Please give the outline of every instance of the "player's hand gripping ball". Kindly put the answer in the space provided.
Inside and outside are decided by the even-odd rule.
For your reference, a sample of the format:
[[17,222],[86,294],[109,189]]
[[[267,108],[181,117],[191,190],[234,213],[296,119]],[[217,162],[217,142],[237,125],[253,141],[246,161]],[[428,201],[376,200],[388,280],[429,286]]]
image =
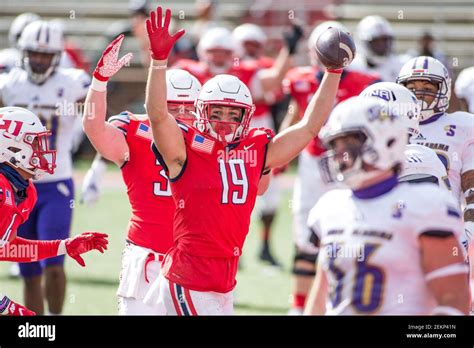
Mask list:
[[318,59],[329,71],[342,69],[348,66],[354,58],[356,53],[356,48],[354,42],[350,33],[346,32],[334,27],[330,27],[318,37],[315,47]]

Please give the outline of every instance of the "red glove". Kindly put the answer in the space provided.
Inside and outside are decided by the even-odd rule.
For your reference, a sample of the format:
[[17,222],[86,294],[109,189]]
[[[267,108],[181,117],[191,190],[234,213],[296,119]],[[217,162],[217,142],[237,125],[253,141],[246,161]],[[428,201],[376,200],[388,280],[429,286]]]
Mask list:
[[13,316],[34,316],[37,314],[36,313],[19,304],[16,303],[11,300],[6,296],[4,296],[0,301],[0,315]]
[[133,53],[128,53],[119,60],[118,59],[118,55],[120,47],[124,38],[124,34],[120,35],[110,43],[104,51],[101,58],[98,63],[93,75],[96,79],[104,82],[108,81],[110,77],[117,73],[122,67],[123,65],[128,64],[133,57]]
[[341,74],[342,74],[343,70],[344,69],[333,69],[327,68],[326,71],[330,73]]
[[86,232],[69,239],[65,240],[65,245],[67,254],[72,258],[78,262],[82,267],[85,267],[85,263],[83,259],[80,255],[84,253],[88,252],[92,250],[97,250],[102,253],[107,249],[108,239],[107,241],[108,235],[106,234],[95,232]]
[[185,31],[186,30],[182,29],[170,36],[169,29],[171,14],[170,9],[166,9],[164,21],[162,23],[162,8],[158,7],[156,11],[152,11],[149,18],[146,20],[146,24],[150,45],[151,57],[155,60],[166,60],[168,57],[175,43],[184,35]]

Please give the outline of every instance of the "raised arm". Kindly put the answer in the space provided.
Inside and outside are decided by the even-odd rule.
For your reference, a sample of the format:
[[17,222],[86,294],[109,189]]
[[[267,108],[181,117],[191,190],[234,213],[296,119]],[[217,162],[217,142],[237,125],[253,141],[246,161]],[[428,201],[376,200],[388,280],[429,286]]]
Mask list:
[[333,107],[340,80],[341,71],[337,70],[330,70],[324,76],[322,82],[316,93],[312,98],[305,112],[302,120],[279,133],[273,138],[268,147],[267,159],[266,162],[267,168],[271,168],[283,165],[295,158],[314,137],[318,136],[319,131],[326,121]]
[[317,268],[316,277],[314,281],[307,300],[304,311],[304,315],[324,315],[326,311],[326,301],[328,294],[328,283],[326,271],[318,264]]
[[84,131],[99,154],[115,163],[121,167],[127,159],[129,150],[126,140],[122,132],[115,127],[106,122],[107,94],[107,83],[110,78],[132,59],[133,55],[130,52],[118,61],[118,53],[124,36],[122,34],[109,44],[105,50],[94,72],[93,79],[86,98],[84,110],[83,125]]
[[301,26],[295,23],[293,23],[291,32],[284,34],[284,45],[280,51],[272,67],[266,69],[262,69],[259,73],[260,80],[264,93],[272,92],[279,88],[287,72],[291,65],[291,60],[296,51],[298,43],[303,36],[303,30]]
[[[77,236],[62,240],[50,240],[46,241],[40,240],[31,240],[18,237],[13,240],[4,246],[0,257],[0,261],[25,262],[34,262],[49,258],[67,254],[83,267],[85,267],[85,262],[80,255],[93,250],[97,250],[102,253],[108,248],[108,235],[96,232],[85,232]],[[26,250],[33,250],[34,252],[22,254],[15,252],[10,253],[9,249],[14,250],[18,248],[22,248]]]
[[153,135],[154,143],[169,170],[169,177],[174,178],[181,172],[186,160],[186,150],[183,135],[174,117],[168,113],[167,104],[167,98],[166,75],[167,63],[170,52],[175,43],[185,32],[183,29],[171,36],[169,32],[169,27],[171,15],[171,11],[167,8],[164,20],[162,18],[162,10],[159,6],[156,11],[152,11],[146,22],[152,60],[149,71],[146,89],[146,108],[151,124]]

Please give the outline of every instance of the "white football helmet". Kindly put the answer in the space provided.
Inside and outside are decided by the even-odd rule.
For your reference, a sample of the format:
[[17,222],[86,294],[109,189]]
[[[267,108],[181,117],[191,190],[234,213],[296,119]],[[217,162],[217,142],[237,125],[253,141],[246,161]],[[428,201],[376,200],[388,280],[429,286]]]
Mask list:
[[204,34],[199,41],[197,48],[197,53],[200,61],[208,63],[211,70],[214,74],[224,73],[233,65],[233,60],[230,60],[223,65],[218,67],[213,65],[213,63],[209,61],[206,52],[213,49],[221,49],[230,51],[236,56],[240,56],[241,51],[239,46],[232,34],[227,28],[221,27],[216,27],[208,30]]
[[[246,85],[236,77],[231,75],[221,74],[214,77],[205,83],[196,102],[196,118],[197,116],[196,126],[201,132],[205,132],[220,141],[227,143],[238,141],[243,139],[247,134],[251,118],[255,109],[250,91]],[[240,122],[232,133],[228,131],[231,122],[217,121],[212,121],[213,125],[209,119],[211,105],[218,105],[242,108],[243,112]]]
[[[374,15],[364,17],[359,23],[357,27],[357,35],[362,44],[362,50],[365,56],[371,60],[374,63],[378,65],[382,64],[386,61],[387,57],[391,55],[393,50],[393,44],[394,32],[389,22],[383,17]],[[386,40],[376,40],[384,38]]]
[[342,23],[335,21],[324,21],[316,26],[313,30],[308,40],[308,47],[310,55],[311,64],[314,66],[318,66],[318,61],[315,49],[317,41],[320,35],[328,29],[332,27],[337,28],[345,32],[350,32]]
[[[425,121],[427,120],[436,114],[443,113],[448,109],[451,95],[451,84],[452,82],[447,69],[440,61],[434,58],[425,56],[421,56],[412,59],[403,66],[396,81],[399,84],[406,86],[409,81],[422,80],[428,81],[438,86],[438,92],[436,93],[425,91],[411,90],[422,103],[421,110],[420,121]],[[434,97],[433,101],[429,105],[423,100],[426,95]]]
[[22,13],[15,18],[10,26],[8,37],[9,42],[11,47],[17,47],[18,41],[25,27],[32,22],[40,20],[40,16],[34,13]]
[[[406,138],[399,136],[406,133],[405,126],[399,117],[390,113],[386,106],[379,98],[371,97],[363,98],[353,97],[335,106],[328,121],[319,134],[320,139],[328,150],[324,153],[319,162],[325,182],[343,182],[352,189],[358,189],[363,182],[378,175],[379,171],[394,169],[397,175],[405,159],[404,152],[406,144]],[[358,146],[349,146],[342,152],[335,152],[333,140],[348,135],[355,135],[360,141]],[[347,154],[352,159],[352,166],[348,167]],[[367,170],[363,168],[369,164],[375,169]]]
[[414,138],[418,137],[420,133],[419,128],[419,122],[421,107],[419,102],[413,93],[403,86],[392,82],[379,82],[369,86],[362,91],[360,95],[362,97],[376,97],[386,102],[390,112],[401,117],[407,128],[409,136]]
[[49,145],[48,138],[51,134],[42,124],[39,118],[29,110],[17,107],[5,107],[0,109],[0,163],[9,163],[12,167],[21,169],[32,175],[34,179],[38,179],[46,173],[53,174],[56,167],[56,150],[49,150]]
[[[56,23],[45,21],[36,21],[27,25],[23,31],[18,42],[19,49],[22,51],[23,61],[23,65],[28,74],[29,78],[34,82],[41,85],[54,71],[59,64],[64,46],[64,42],[63,33],[61,27]],[[46,65],[31,61],[29,56],[29,52],[35,52],[53,54],[51,64]]]
[[190,103],[194,104],[200,93],[202,88],[201,84],[195,76],[184,70],[180,69],[170,69],[166,71],[167,91],[167,101],[173,103],[184,103],[182,104]]
[[241,43],[248,41],[254,41],[258,42],[263,45],[267,42],[267,36],[263,30],[257,25],[250,23],[245,23],[235,28],[232,33],[237,42]]
[[167,102],[170,109],[170,104],[180,104],[176,109],[178,111],[174,114],[170,111],[176,118],[183,120],[195,120],[195,107],[193,112],[185,110],[185,105],[194,106],[195,102],[198,97],[202,87],[200,83],[195,76],[184,70],[180,69],[170,69],[166,71],[167,91]]

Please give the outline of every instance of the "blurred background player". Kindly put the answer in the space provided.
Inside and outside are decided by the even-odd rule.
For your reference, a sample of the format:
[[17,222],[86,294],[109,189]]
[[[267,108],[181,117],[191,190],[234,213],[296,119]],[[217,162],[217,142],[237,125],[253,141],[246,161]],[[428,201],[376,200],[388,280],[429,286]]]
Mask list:
[[301,28],[299,26],[293,25],[291,34],[288,34],[285,41],[286,45],[282,48],[275,62],[271,68],[261,69],[259,65],[254,61],[242,61],[239,57],[239,46],[230,31],[223,27],[216,27],[209,30],[201,37],[197,50],[199,58],[199,62],[187,59],[182,59],[177,61],[174,67],[188,71],[197,78],[203,84],[213,77],[218,74],[228,74],[236,76],[247,85],[256,100],[264,100],[265,94],[279,89],[282,80],[291,63],[291,56],[295,54],[297,45],[303,35]]
[[[157,308],[145,305],[142,301],[150,286],[158,277],[164,255],[173,244],[172,233],[175,204],[172,198],[168,180],[164,170],[151,151],[151,134],[150,123],[147,115],[135,115],[129,112],[124,112],[105,121],[107,104],[106,97],[107,80],[132,58],[129,54],[118,60],[118,50],[123,39],[123,35],[112,42],[105,51],[95,71],[93,81],[86,102],[84,125],[86,133],[100,154],[112,161],[122,170],[123,179],[126,184],[132,211],[126,245],[123,255],[119,288],[117,292],[119,299],[119,315],[150,315],[163,314]],[[194,102],[200,91],[200,83],[187,72],[180,70],[169,70],[167,73],[169,109],[172,114],[184,122],[193,122]],[[99,179],[96,169],[101,157],[95,159],[93,167],[86,177],[86,189],[83,193],[88,200],[97,193],[96,186]],[[87,106],[94,105],[94,109]]]
[[[3,105],[24,107],[35,113],[51,132],[49,141],[52,149],[57,150],[58,167],[54,174],[45,175],[36,185],[38,193],[38,202],[28,221],[19,228],[19,236],[31,239],[63,239],[69,236],[72,218],[72,210],[74,199],[74,187],[72,179],[72,166],[71,151],[81,128],[79,104],[83,101],[90,83],[90,78],[84,71],[76,69],[64,69],[58,67],[63,50],[63,39],[62,32],[58,26],[46,21],[33,21],[23,31],[18,44],[22,53],[22,68],[14,68],[7,74],[2,75],[0,81],[0,98]],[[56,257],[44,261],[20,265],[21,274],[25,281],[24,285],[25,302],[28,307],[40,314],[44,313],[44,296],[47,300],[49,313],[60,314],[62,310],[66,285],[66,279],[64,271],[64,257]],[[45,274],[44,289],[42,282],[43,270]]]
[[8,35],[8,40],[10,47],[4,49],[0,51],[0,73],[8,72],[14,67],[21,67],[21,52],[18,46],[18,41],[24,28],[30,23],[40,19],[38,15],[34,13],[22,13],[15,18],[11,24]]
[[395,82],[401,67],[410,57],[403,55],[396,55],[393,48],[394,34],[393,30],[389,22],[385,18],[376,15],[365,17],[360,21],[357,27],[357,37],[359,41],[358,51],[351,69],[366,72],[375,73],[379,75],[382,81]]
[[461,71],[456,81],[455,86],[455,95],[459,98],[460,104],[460,111],[465,111],[470,113],[474,113],[474,65]]
[[[270,240],[271,230],[280,201],[280,191],[278,175],[272,175],[268,189],[265,194],[257,199],[257,209],[262,224],[261,245],[259,256],[260,260],[265,261],[274,266],[280,266],[280,264],[274,257],[271,251],[270,244]],[[267,37],[265,33],[259,26],[249,23],[245,23],[235,28],[232,33],[239,46],[240,58],[243,61],[253,62],[261,69],[271,68],[275,63],[274,59],[264,55],[267,42]],[[263,99],[254,101],[256,108],[250,126],[256,128],[264,127],[276,131],[275,123],[279,120],[274,111],[278,109],[277,103],[284,104],[281,100],[282,94],[281,90],[275,90],[263,94]]]
[[474,115],[460,111],[452,113],[446,113],[451,98],[451,79],[447,70],[442,63],[434,58],[422,56],[412,59],[403,66],[397,79],[397,83],[402,84],[414,93],[417,98],[421,103],[420,126],[420,136],[411,140],[411,142],[430,147],[435,150],[446,168],[452,189],[452,193],[457,201],[460,208],[464,205],[464,223],[466,240],[464,245],[467,249],[474,231],[474,129],[473,125]]
[[[23,13],[16,17],[11,24],[8,35],[8,39],[10,47],[0,51],[0,73],[9,72],[14,67],[21,67],[22,63],[22,55],[21,48],[18,47],[18,42],[24,29],[29,24],[42,18],[34,13]],[[81,49],[70,41],[65,41],[64,46],[59,65],[64,68],[76,68],[88,71],[88,63]],[[63,31],[63,26],[60,20],[57,19],[50,22],[58,26],[58,30]]]
[[[310,234],[306,221],[310,210],[321,196],[330,188],[321,181],[317,159],[324,150],[318,138],[315,138],[300,155],[298,161],[298,170],[295,182],[292,201],[293,223],[295,247],[295,252],[293,268],[292,302],[289,314],[302,314],[307,295],[314,279],[317,255],[317,249],[309,246],[305,242]],[[283,84],[285,92],[292,97],[287,116],[282,122],[281,131],[302,119],[312,97],[318,90],[325,71],[324,66],[319,61],[315,52],[315,46],[319,35],[330,27],[334,27],[349,32],[340,22],[328,21],[319,24],[313,31],[308,41],[308,50],[311,66],[293,68],[287,74]],[[335,99],[335,104],[348,98],[358,95],[369,85],[378,81],[378,76],[349,69],[344,69]]]
[[[72,238],[60,240],[31,240],[17,237],[17,229],[28,220],[37,202],[37,192],[31,179],[38,179],[47,173],[52,175],[56,168],[56,150],[50,150],[48,138],[50,133],[42,124],[38,117],[28,110],[17,107],[5,107],[0,109],[0,256],[0,261],[27,262],[37,262],[41,260],[66,254],[75,259],[83,268],[86,264],[80,255],[94,249],[102,252],[107,249],[107,235],[93,232],[87,232]],[[0,295],[0,315],[34,315],[35,313],[12,301],[4,295]]]
[[436,47],[436,41],[432,33],[426,30],[419,39],[417,43],[418,45],[416,48],[408,50],[407,54],[409,57],[428,56],[432,57],[442,62],[447,67],[447,58],[441,50]]
[[407,140],[399,135],[407,132],[399,114],[387,110],[386,105],[377,98],[352,98],[337,106],[319,135],[328,149],[321,162],[327,180],[343,182],[349,188],[333,190],[325,194],[311,211],[308,223],[313,233],[313,239],[320,248],[316,280],[305,310],[305,314],[350,315],[384,315],[388,314],[409,315],[468,315],[470,298],[466,276],[468,268],[463,259],[463,251],[454,254],[453,250],[463,250],[458,240],[462,232],[462,218],[455,201],[449,193],[430,183],[425,183],[414,185],[398,184],[397,178],[402,166]]

